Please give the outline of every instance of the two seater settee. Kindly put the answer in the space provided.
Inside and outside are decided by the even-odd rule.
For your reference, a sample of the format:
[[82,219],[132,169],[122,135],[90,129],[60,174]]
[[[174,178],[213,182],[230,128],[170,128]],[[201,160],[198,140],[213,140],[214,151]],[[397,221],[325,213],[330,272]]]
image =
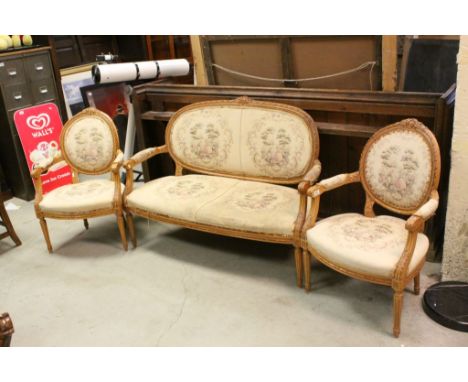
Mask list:
[[[257,101],[244,97],[233,100],[219,100],[195,103],[178,110],[171,118],[166,128],[165,145],[146,149],[136,154],[124,164],[127,171],[127,181],[124,194],[124,204],[132,243],[136,247],[136,234],[133,219],[134,215],[198,230],[223,235],[267,242],[290,244],[294,246],[297,283],[301,288],[303,271],[300,236],[307,210],[307,189],[314,184],[320,173],[318,132],[312,117],[302,110],[289,105]],[[161,153],[169,153],[176,165],[175,176],[168,176],[149,181],[140,187],[134,189],[133,178],[133,166]],[[184,170],[189,170],[190,174],[184,174]]]

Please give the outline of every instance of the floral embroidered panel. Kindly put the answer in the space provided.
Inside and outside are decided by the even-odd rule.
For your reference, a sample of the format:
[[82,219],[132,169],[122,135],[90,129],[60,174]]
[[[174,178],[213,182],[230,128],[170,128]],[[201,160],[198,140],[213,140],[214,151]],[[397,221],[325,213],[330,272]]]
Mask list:
[[364,168],[364,175],[373,196],[387,204],[404,209],[417,209],[424,200],[432,183],[433,169],[431,148],[421,134],[406,130],[398,130],[381,136],[371,147],[365,159]]
[[99,118],[90,116],[90,117],[80,119],[71,125],[67,131],[64,140],[64,150],[73,167],[92,172],[97,171],[101,171],[107,168],[113,160],[113,155],[116,148],[112,133],[108,125]]

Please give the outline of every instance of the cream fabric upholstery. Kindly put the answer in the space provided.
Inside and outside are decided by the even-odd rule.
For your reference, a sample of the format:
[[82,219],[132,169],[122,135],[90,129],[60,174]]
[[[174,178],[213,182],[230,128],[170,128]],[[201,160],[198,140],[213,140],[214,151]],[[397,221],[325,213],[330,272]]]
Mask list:
[[[58,188],[46,194],[43,199],[39,204],[40,208],[45,212],[68,212],[85,213],[99,209],[112,208],[115,189],[115,182],[110,180],[100,179],[96,179],[73,184],[66,185]],[[121,184],[121,190],[124,190],[124,186]]]
[[312,138],[308,126],[298,115],[277,110],[254,108],[244,109],[242,114],[241,139],[240,146],[242,171],[247,175],[254,176],[265,176],[281,178],[292,178],[303,175],[307,170],[312,153]]
[[112,133],[109,126],[100,118],[92,116],[86,116],[88,117],[79,119],[70,126],[67,131],[63,141],[64,145],[63,149],[71,163],[72,166],[90,172],[97,171],[101,171],[107,168],[114,159],[113,155],[116,149]]
[[194,166],[206,170],[215,170],[222,173],[232,173],[247,176],[254,176],[284,178],[292,178],[302,176],[307,171],[313,148],[312,135],[305,121],[297,115],[283,111],[257,107],[239,106],[204,106],[204,107],[186,111],[172,122],[170,141],[171,148],[177,159],[187,166]]
[[432,150],[421,134],[415,131],[403,130],[397,130],[382,136],[372,145],[365,159],[364,175],[371,190],[375,197],[386,203],[405,209],[417,209],[423,201],[422,198],[427,194],[432,181]]
[[175,218],[222,227],[262,233],[271,233],[291,236],[297,216],[299,207],[299,193],[294,189],[282,186],[215,176],[199,175],[186,175],[181,177],[172,176],[156,179],[131,192],[127,199],[127,206],[141,209]]
[[142,186],[133,190],[127,197],[127,205],[129,206],[172,217],[192,221],[196,221],[196,215],[198,210],[204,205],[217,198],[240,181],[234,179],[215,176],[195,175],[185,175],[183,176],[170,176],[156,179],[146,183]]
[[[330,217],[320,221],[312,228],[307,231],[308,249],[317,251],[321,256],[335,264],[347,269],[363,274],[391,278],[394,270],[403,252],[406,242],[408,232],[405,228],[405,221],[398,218],[384,215],[373,218],[369,218],[356,213],[348,213]],[[412,272],[425,256],[429,246],[429,239],[423,234],[418,234],[416,246],[408,271]]]

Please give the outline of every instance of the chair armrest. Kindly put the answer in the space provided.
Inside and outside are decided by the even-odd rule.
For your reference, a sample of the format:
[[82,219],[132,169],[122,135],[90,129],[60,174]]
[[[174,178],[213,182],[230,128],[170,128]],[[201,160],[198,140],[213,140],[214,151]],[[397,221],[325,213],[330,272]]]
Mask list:
[[407,219],[405,227],[408,231],[413,232],[421,232],[424,228],[424,224],[428,219],[434,215],[438,207],[439,201],[439,196],[437,190],[432,190],[430,199],[424,204],[415,212]]
[[145,149],[137,153],[131,157],[131,158],[124,162],[124,166],[127,170],[131,170],[134,166],[147,160],[154,156],[159,154],[168,152],[168,149],[166,145],[155,147]]
[[305,175],[302,181],[298,184],[298,189],[301,194],[306,194],[309,187],[313,185],[315,183],[319,176],[321,172],[321,164],[319,160],[315,160],[313,165]]
[[322,180],[310,188],[307,193],[310,197],[314,198],[319,196],[326,192],[340,187],[344,185],[360,181],[360,175],[358,170],[356,172],[344,174],[337,175],[333,177]]
[[112,161],[111,170],[113,173],[118,172],[118,171],[123,164],[123,160],[124,156],[123,152],[120,150],[118,150],[117,155],[113,162]]
[[145,149],[132,156],[130,159],[124,162],[124,166],[127,172],[126,180],[126,184],[124,194],[124,199],[126,199],[126,196],[132,192],[133,188],[133,167],[139,163],[147,160],[156,155],[168,152],[168,149],[166,145],[155,147]]

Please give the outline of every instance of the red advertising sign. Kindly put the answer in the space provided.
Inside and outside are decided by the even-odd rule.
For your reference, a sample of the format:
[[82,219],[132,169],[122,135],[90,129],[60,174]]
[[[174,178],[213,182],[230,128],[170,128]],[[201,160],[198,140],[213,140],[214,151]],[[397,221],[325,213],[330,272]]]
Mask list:
[[[19,110],[15,112],[14,117],[15,124],[23,147],[28,165],[31,171],[38,166],[48,164],[51,160],[60,150],[59,146],[62,123],[58,109],[56,105],[52,103],[47,103]],[[60,186],[72,183],[72,173],[69,165],[55,164],[49,170],[49,171],[41,176],[44,194]]]

